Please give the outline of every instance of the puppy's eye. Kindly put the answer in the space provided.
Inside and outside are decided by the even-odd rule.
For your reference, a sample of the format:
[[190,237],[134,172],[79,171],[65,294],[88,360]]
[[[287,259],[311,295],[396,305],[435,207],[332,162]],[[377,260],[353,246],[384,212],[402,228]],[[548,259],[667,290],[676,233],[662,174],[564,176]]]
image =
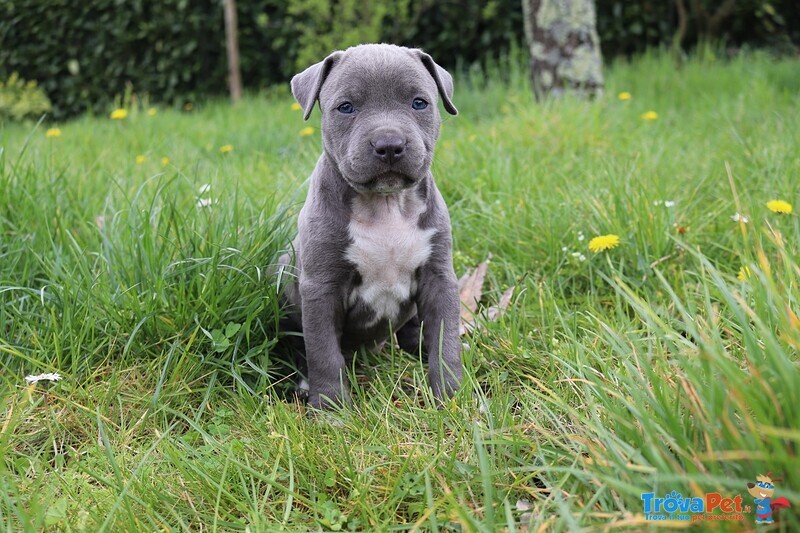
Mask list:
[[427,108],[428,106],[428,102],[421,98],[415,98],[412,103],[412,108],[416,110],[422,110]]
[[340,112],[344,114],[352,114],[355,110],[354,106],[350,103],[349,102],[345,102],[338,106],[337,109]]

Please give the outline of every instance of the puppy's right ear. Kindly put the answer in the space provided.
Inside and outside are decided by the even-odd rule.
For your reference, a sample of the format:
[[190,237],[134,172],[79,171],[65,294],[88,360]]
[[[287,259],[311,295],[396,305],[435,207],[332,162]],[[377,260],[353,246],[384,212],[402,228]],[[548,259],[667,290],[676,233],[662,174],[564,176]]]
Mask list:
[[291,87],[292,93],[297,102],[301,105],[304,111],[304,120],[308,119],[319,96],[322,85],[333,67],[343,54],[343,51],[336,51],[331,54],[322,61],[311,66],[293,77],[291,81]]

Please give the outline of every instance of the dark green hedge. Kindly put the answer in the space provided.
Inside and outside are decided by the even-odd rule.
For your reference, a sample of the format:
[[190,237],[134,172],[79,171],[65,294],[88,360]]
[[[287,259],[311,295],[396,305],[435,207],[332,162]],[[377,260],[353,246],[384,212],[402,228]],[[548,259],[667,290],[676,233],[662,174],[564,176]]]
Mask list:
[[[148,94],[153,101],[177,105],[227,91],[222,0],[0,0],[0,80],[17,71],[23,78],[37,80],[53,102],[53,116],[61,118],[90,110],[106,113],[116,97],[129,89],[140,95]],[[521,0],[396,0],[238,0],[239,35],[243,81],[248,90],[286,82],[293,73],[332,50],[363,42],[383,41],[423,47],[448,68],[503,55],[510,47],[523,45]],[[606,56],[637,53],[648,46],[670,43],[677,24],[674,2],[667,0],[598,0],[598,29]],[[735,12],[719,37],[733,43],[753,42],[770,44],[770,39],[797,40],[800,15],[795,0],[737,0]],[[697,42],[698,35],[691,25],[684,43]],[[719,4],[710,0],[699,0],[699,5]]]

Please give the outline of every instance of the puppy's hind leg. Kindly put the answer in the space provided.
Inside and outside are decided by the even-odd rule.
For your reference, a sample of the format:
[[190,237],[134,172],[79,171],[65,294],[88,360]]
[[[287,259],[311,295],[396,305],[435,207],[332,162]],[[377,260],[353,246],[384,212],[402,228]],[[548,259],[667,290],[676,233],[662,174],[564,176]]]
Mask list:
[[421,349],[422,345],[420,333],[420,320],[417,313],[412,318],[405,323],[395,334],[399,347],[404,351],[410,354],[416,355],[425,354],[424,349]]

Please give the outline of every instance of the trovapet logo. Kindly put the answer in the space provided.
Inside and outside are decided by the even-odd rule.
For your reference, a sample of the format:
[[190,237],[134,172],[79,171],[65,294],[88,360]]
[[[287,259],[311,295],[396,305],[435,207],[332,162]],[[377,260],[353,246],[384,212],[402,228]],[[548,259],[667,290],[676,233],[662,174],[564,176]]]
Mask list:
[[[754,502],[756,505],[756,523],[759,524],[763,523],[768,524],[773,522],[773,514],[777,514],[778,509],[791,507],[789,501],[784,497],[773,499],[775,489],[775,485],[771,476],[773,472],[769,472],[765,475],[758,475],[756,483],[748,483],[747,485],[749,494],[754,497]],[[778,477],[775,481],[781,481]]]
[[725,497],[716,492],[708,493],[701,497],[685,497],[680,493],[673,491],[659,498],[653,492],[641,494],[645,520],[678,520],[682,521],[719,520],[744,520],[744,513],[750,512],[750,506],[743,506],[741,494],[734,497]]

